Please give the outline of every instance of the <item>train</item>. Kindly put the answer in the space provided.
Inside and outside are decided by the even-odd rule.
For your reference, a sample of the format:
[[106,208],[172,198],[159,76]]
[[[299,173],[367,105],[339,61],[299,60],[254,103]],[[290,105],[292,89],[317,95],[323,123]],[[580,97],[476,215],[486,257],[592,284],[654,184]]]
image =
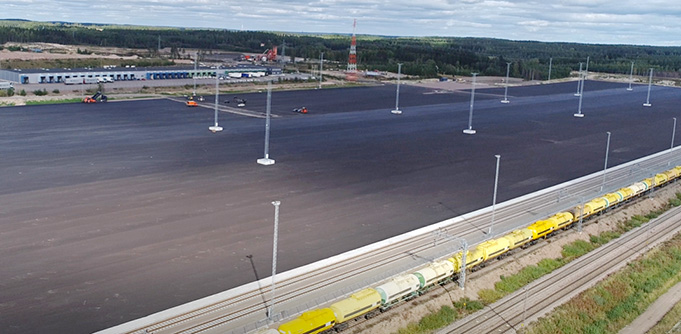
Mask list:
[[485,266],[488,261],[505,257],[520,249],[526,248],[560,231],[570,229],[581,219],[582,221],[601,214],[610,209],[615,208],[656,188],[662,187],[677,180],[681,174],[681,165],[670,169],[618,190],[593,199],[564,212],[560,212],[545,219],[536,221],[526,227],[515,230],[500,237],[483,242],[465,252],[465,265],[463,251],[459,251],[442,260],[432,262],[413,272],[395,277],[380,285],[358,291],[347,298],[334,303],[327,307],[304,312],[296,318],[280,325],[277,329],[269,328],[262,333],[270,334],[314,334],[319,333],[328,334],[345,330],[355,321],[372,318],[399,303],[407,301],[423,294],[437,285],[443,285],[458,279],[461,270],[473,272]]

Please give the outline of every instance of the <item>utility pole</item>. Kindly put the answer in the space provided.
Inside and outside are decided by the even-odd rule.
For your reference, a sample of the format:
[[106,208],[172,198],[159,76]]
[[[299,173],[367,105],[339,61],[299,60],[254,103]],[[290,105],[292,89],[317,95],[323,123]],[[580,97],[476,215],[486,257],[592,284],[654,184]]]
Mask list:
[[646,103],[645,103],[642,105],[646,107],[650,107],[652,106],[650,102],[650,95],[652,83],[653,69],[654,68],[650,68],[649,81],[647,97]]
[[269,141],[270,131],[271,97],[271,87],[272,83],[271,80],[268,84],[267,102],[266,111],[265,139],[264,158],[257,160],[257,163],[263,165],[271,165],[275,163],[275,160],[269,158]]
[[507,103],[511,102],[508,99],[508,91],[510,68],[511,62],[507,62],[507,67],[505,85],[505,90],[504,99],[500,102],[503,103]]
[[213,133],[222,131],[224,129],[218,125],[218,112],[219,90],[219,80],[218,75],[219,65],[216,71],[215,80],[215,86],[216,90],[215,101],[214,122],[214,126],[209,127],[209,130],[213,132]]
[[634,66],[634,61],[631,62],[631,67],[629,79],[629,87],[627,89],[628,91],[632,91],[633,74]]
[[322,87],[322,74],[323,62],[323,58],[324,52],[321,52],[320,57],[319,74],[319,87],[317,88],[321,89]]
[[401,114],[402,112],[399,108],[399,101],[400,85],[401,71],[402,63],[398,63],[398,73],[397,78],[396,97],[396,104],[395,109],[390,112],[393,114]]
[[472,135],[476,133],[476,129],[475,131],[472,127],[473,110],[474,106],[475,89],[476,77],[478,73],[472,73],[472,83],[471,98],[469,112],[469,117],[468,128],[463,130],[463,133]]
[[275,279],[276,275],[277,253],[278,233],[279,211],[280,201],[273,201],[272,203],[275,208],[274,228],[273,245],[272,275],[271,300],[270,306],[268,307],[267,314],[269,320],[274,322],[273,315],[274,308],[275,304]]
[[488,235],[488,239],[491,238],[495,217],[495,208],[497,195],[498,181],[499,171],[500,159],[501,155],[495,155],[496,161],[496,170],[495,174],[494,191],[493,196],[492,215],[491,224],[489,228]]
[[552,67],[552,56],[550,59],[549,66],[548,77],[548,81],[551,81]]
[[611,132],[608,131],[607,134],[607,139],[606,150],[604,167],[603,174],[603,178],[601,187],[600,191],[602,192],[604,189],[605,182],[606,178],[606,174],[608,161],[609,149],[610,144]]

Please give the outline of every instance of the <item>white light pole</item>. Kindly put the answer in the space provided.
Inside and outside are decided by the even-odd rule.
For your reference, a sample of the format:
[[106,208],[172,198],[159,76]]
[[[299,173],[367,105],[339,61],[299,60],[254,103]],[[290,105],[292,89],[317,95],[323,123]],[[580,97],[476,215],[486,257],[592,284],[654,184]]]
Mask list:
[[463,133],[472,135],[476,133],[476,129],[475,131],[472,127],[473,110],[474,106],[475,86],[477,73],[472,73],[473,79],[472,83],[471,98],[469,112],[469,117],[468,128],[463,130]]
[[198,52],[195,52],[194,72],[193,76],[193,96],[196,96],[196,76],[197,70],[198,56]]
[[646,103],[643,104],[643,106],[650,107],[652,106],[650,102],[650,95],[652,83],[653,69],[654,68],[650,68],[649,81],[647,97]]
[[677,118],[675,117],[673,117],[673,130],[672,135],[670,151],[674,147],[675,131],[677,122]]
[[582,76],[582,67],[583,63],[580,62],[579,74],[578,81],[577,92],[573,95],[576,96],[581,96],[581,92]]
[[495,155],[496,161],[496,167],[495,178],[494,189],[493,198],[492,215],[491,224],[489,228],[488,234],[488,238],[491,238],[494,223],[495,217],[495,208],[497,195],[498,181],[499,171],[500,159],[501,155]]
[[603,191],[605,183],[606,177],[607,166],[608,162],[609,148],[610,144],[611,132],[608,131],[607,134],[608,137],[607,138],[606,150],[604,167],[602,184],[601,187],[600,191]]
[[507,68],[505,84],[505,91],[504,100],[501,101],[501,103],[508,103],[510,102],[507,97],[509,80],[510,68],[511,62],[507,62]]
[[271,86],[272,84],[271,81],[268,84],[266,114],[265,137],[264,158],[257,160],[257,163],[263,165],[271,165],[275,163],[275,160],[269,158],[269,146],[270,126],[271,104]]
[[673,127],[671,143],[670,148],[670,161],[669,159],[667,166],[671,165],[671,155],[674,145],[675,133],[677,120],[676,117],[673,117]]
[[393,114],[401,114],[402,112],[399,108],[399,101],[400,85],[401,69],[402,63],[398,63],[398,73],[397,78],[396,97],[396,104],[395,109],[390,112]]
[[323,62],[323,58],[324,52],[321,52],[320,57],[319,74],[319,87],[317,88],[321,89],[322,87],[322,76]]
[[633,62],[632,60],[631,65],[629,80],[629,87],[627,89],[628,91],[632,91],[633,90],[632,86],[633,78],[634,60]]
[[584,79],[582,80],[586,80],[588,77],[588,72],[590,56],[587,56],[587,58],[585,70]]
[[216,74],[215,79],[216,79],[215,84],[216,89],[215,102],[214,122],[214,126],[209,127],[209,130],[213,132],[213,133],[222,131],[224,129],[218,125],[218,112],[219,90],[219,81],[218,74],[219,66],[216,70]]
[[549,66],[548,77],[548,81],[552,80],[551,79],[552,67],[552,56],[550,59]]
[[267,315],[269,320],[274,322],[273,316],[273,312],[275,303],[275,278],[276,274],[277,254],[278,231],[279,211],[280,201],[273,201],[272,204],[274,205],[275,209],[274,227],[273,246],[272,273],[271,303],[267,311]]

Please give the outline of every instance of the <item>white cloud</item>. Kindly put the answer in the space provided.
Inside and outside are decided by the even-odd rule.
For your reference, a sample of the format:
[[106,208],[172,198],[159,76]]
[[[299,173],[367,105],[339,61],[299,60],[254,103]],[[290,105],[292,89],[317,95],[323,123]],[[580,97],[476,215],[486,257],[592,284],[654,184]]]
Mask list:
[[678,45],[681,32],[681,0],[569,0],[547,1],[503,0],[433,0],[425,1],[403,0],[238,0],[112,0],[94,3],[86,0],[23,0],[4,4],[2,17],[47,21],[60,21],[238,29],[301,32],[348,33],[352,31],[352,19],[358,18],[357,33],[364,34],[411,36],[466,36],[566,42]]

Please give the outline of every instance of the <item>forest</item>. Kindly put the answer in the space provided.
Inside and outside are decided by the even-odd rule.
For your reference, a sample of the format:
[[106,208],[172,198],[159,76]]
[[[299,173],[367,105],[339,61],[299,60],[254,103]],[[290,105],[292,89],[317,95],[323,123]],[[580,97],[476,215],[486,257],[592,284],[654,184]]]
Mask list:
[[[526,79],[548,79],[549,61],[552,65],[551,78],[567,77],[571,71],[578,70],[580,62],[585,62],[589,56],[589,71],[629,74],[631,62],[635,61],[635,74],[645,75],[649,68],[654,68],[656,77],[679,78],[681,65],[681,47],[670,47],[623,45],[606,45],[506,40],[489,38],[433,37],[402,37],[357,35],[357,60],[359,69],[397,72],[397,63],[402,63],[402,73],[427,77],[435,77],[443,75],[468,75],[475,72],[485,75],[503,76],[506,72],[507,62],[511,63],[511,76]],[[196,49],[207,51],[230,51],[259,53],[275,45],[279,46],[279,54],[285,48],[285,55],[317,60],[322,51],[326,60],[343,64],[348,60],[351,35],[331,35],[254,31],[239,31],[219,29],[193,29],[83,24],[59,22],[38,22],[19,20],[0,20],[0,44],[15,42],[22,43],[41,42],[88,46],[121,47],[148,50],[148,56],[154,56],[160,39],[163,48],[171,48],[173,56],[179,56],[179,50]]]

